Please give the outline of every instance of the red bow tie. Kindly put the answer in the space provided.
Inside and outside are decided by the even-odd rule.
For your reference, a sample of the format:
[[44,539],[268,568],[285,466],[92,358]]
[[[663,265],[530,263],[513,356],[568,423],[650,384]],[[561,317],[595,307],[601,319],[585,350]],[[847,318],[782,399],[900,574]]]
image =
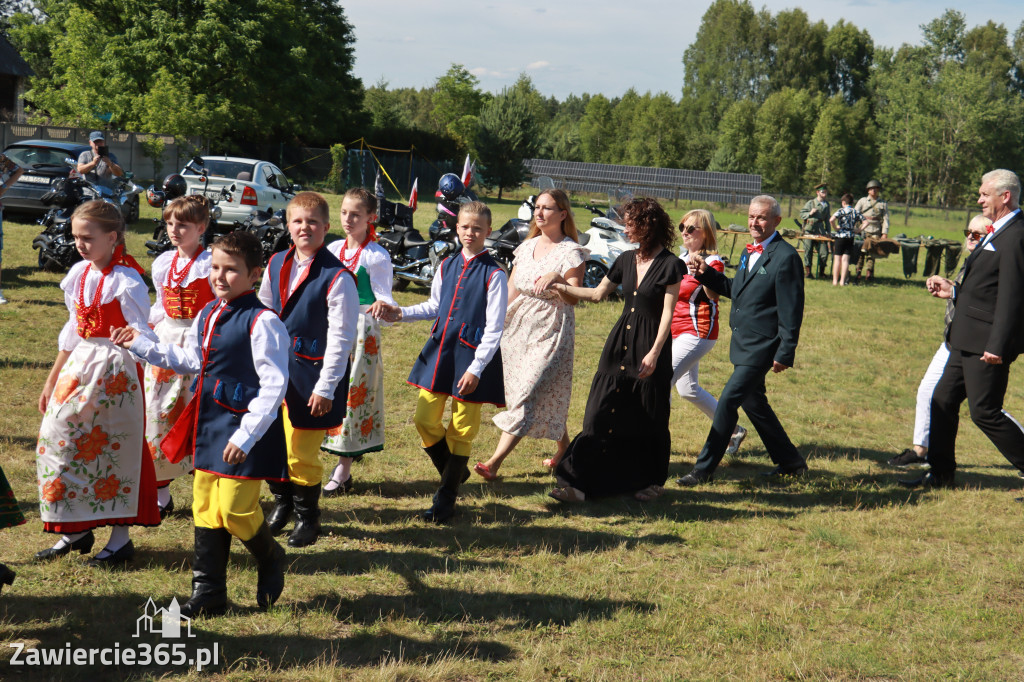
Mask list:
[[762,253],[764,249],[763,250],[763,245],[759,244],[746,244],[747,253]]
[[986,232],[989,234],[994,233],[995,229],[993,225],[988,225],[986,228]]

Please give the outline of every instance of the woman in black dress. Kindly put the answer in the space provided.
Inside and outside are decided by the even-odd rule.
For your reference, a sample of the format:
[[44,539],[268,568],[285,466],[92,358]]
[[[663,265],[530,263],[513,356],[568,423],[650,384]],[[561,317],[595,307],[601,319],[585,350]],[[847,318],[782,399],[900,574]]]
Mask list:
[[598,287],[591,289],[547,282],[546,287],[584,300],[601,301],[621,283],[624,294],[624,310],[608,337],[590,391],[582,430],[573,440],[555,471],[559,486],[549,494],[560,501],[577,502],[587,498],[632,492],[642,502],[658,497],[667,478],[670,450],[669,416],[672,369],[670,327],[681,280],[687,271],[686,265],[669,251],[675,233],[670,218],[655,199],[639,198],[626,203],[623,212],[627,237],[640,248],[622,253]]

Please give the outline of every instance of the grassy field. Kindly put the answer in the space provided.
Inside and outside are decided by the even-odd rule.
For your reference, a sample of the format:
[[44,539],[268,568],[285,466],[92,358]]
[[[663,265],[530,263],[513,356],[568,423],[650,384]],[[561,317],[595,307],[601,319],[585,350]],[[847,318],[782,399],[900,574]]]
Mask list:
[[[737,457],[725,459],[714,484],[685,491],[674,486],[652,504],[617,498],[564,507],[545,496],[553,482],[539,462],[553,450],[553,443],[524,440],[492,485],[475,477],[464,487],[460,513],[449,527],[426,526],[415,517],[428,503],[437,481],[410,422],[416,393],[403,382],[425,335],[426,324],[397,325],[384,331],[388,448],[353,466],[357,494],[324,503],[324,537],[310,548],[289,551],[288,583],[279,605],[266,614],[255,609],[255,564],[236,542],[229,571],[229,595],[235,607],[224,617],[197,620],[187,648],[219,646],[221,663],[200,675],[181,666],[25,668],[8,665],[14,649],[0,645],[0,679],[448,680],[721,679],[766,680],[1014,680],[1024,678],[1024,586],[1020,479],[963,413],[958,490],[923,493],[903,490],[884,461],[911,443],[916,386],[940,340],[943,305],[925,295],[920,275],[906,282],[898,257],[880,261],[878,286],[837,288],[811,280],[796,368],[769,378],[769,398],[811,468],[811,476],[791,485],[771,486],[755,480],[771,465],[753,432]],[[134,531],[137,557],[131,570],[110,574],[89,569],[78,555],[41,567],[31,555],[54,540],[40,531],[33,452],[40,417],[34,404],[56,351],[56,333],[67,318],[55,275],[38,272],[30,245],[36,227],[6,222],[3,288],[11,303],[0,309],[0,460],[30,523],[1,533],[0,559],[19,572],[17,581],[0,596],[0,640],[47,648],[157,645],[157,635],[134,638],[136,620],[150,596],[160,607],[189,595],[192,527],[189,513],[178,511],[159,528]],[[575,379],[568,429],[578,431],[597,358],[621,304],[610,302],[578,309]],[[690,470],[710,422],[697,410],[679,400],[672,411],[672,479]],[[729,375],[727,335],[702,364],[703,385],[717,394]],[[908,233],[952,237],[962,230],[962,214],[947,221],[938,216],[913,216]],[[487,409],[473,461],[486,459],[498,440]],[[1019,369],[1013,370],[1006,409],[1024,415],[1024,392]],[[130,251],[141,255],[151,224],[143,220],[129,240]],[[171,485],[179,511],[189,509],[189,479]],[[498,225],[515,213],[518,198],[494,204]],[[396,297],[404,304],[424,299],[425,289],[412,289]],[[721,223],[745,223],[742,216],[716,210]],[[431,217],[426,209],[416,219],[423,229]],[[687,207],[668,206],[676,219]],[[623,468],[634,453],[622,452]]]

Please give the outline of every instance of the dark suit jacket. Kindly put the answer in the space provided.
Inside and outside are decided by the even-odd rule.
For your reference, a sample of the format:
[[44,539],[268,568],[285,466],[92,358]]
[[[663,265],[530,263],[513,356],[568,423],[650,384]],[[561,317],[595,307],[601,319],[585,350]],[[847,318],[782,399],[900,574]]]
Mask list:
[[951,348],[969,353],[980,354],[987,352],[1000,356],[1006,362],[1012,362],[1024,349],[1024,312],[1022,306],[1024,295],[1024,218],[1018,212],[985,246],[979,244],[965,262],[962,283],[956,289],[954,301],[955,313],[948,331],[948,340]]
[[804,307],[804,289],[803,266],[797,251],[779,236],[773,238],[757,261],[752,271],[746,271],[747,255],[745,251],[735,278],[731,279],[709,267],[696,279],[716,292],[733,300],[729,322],[732,333],[730,349],[730,360],[734,365],[769,366],[775,361],[793,367]]

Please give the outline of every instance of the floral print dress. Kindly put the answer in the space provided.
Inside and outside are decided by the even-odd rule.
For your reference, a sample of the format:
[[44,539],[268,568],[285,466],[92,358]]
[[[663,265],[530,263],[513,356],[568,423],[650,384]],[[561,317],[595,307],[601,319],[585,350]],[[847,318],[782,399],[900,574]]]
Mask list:
[[[70,352],[43,415],[37,446],[37,481],[39,488],[41,517],[46,531],[62,533],[78,532],[104,525],[159,525],[159,513],[156,502],[156,482],[151,458],[144,450],[144,403],[141,370],[131,354],[100,335],[109,334],[110,312],[118,310],[127,324],[148,334],[149,297],[145,282],[132,270],[118,265],[104,278],[85,261],[76,264],[61,284],[71,317],[60,334],[59,349]],[[83,339],[77,313],[80,299],[103,304],[103,312],[94,326],[95,334]],[[94,300],[98,288],[102,296]]]
[[346,240],[338,240],[328,245],[328,249],[356,274],[360,306],[356,338],[350,358],[346,416],[341,426],[328,430],[321,447],[325,451],[339,456],[354,457],[370,452],[384,450],[383,366],[381,354],[381,331],[379,322],[366,312],[376,299],[395,305],[392,295],[393,268],[390,257],[385,249],[373,241],[355,249],[346,249]]

